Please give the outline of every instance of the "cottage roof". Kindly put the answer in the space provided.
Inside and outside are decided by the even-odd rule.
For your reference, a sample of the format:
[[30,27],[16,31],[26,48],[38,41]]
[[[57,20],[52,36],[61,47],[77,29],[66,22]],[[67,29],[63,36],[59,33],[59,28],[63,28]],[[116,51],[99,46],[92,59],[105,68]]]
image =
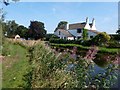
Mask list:
[[81,23],[69,24],[69,30],[81,28],[84,28],[86,24],[86,22],[82,22],[84,23]]
[[73,35],[67,30],[61,29],[57,29],[66,36],[69,37],[73,37]]

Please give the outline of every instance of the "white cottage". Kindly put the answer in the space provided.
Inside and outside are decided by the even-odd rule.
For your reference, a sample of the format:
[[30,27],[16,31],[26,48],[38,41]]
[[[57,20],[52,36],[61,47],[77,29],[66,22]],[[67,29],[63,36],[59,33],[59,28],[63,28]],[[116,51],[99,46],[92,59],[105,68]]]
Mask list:
[[58,36],[60,39],[73,40],[74,40],[74,36],[67,30],[61,29],[56,29],[58,30],[54,31],[54,35]]
[[[95,20],[93,17],[92,23],[89,23],[89,20],[87,16],[86,21],[86,22],[79,23],[69,24],[68,28],[69,29],[65,30],[61,29],[63,30],[59,29],[55,30],[54,33],[54,34],[63,39],[66,39],[63,37],[67,37],[67,39],[70,38],[70,40],[78,39],[82,38],[82,34],[84,29],[87,29],[88,30],[87,34],[88,32],[88,39],[95,37],[99,32],[97,30],[95,24]],[[64,33],[64,31],[66,32],[68,33]],[[69,32],[69,36],[68,34]]]

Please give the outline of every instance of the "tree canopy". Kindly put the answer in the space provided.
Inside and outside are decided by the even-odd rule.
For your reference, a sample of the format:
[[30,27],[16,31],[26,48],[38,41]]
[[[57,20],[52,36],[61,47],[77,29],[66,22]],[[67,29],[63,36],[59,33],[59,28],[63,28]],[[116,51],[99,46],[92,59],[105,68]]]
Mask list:
[[58,25],[55,30],[60,29],[65,29],[66,31],[68,22],[66,21],[60,21],[58,24]]
[[35,21],[31,21],[30,24],[29,28],[29,32],[28,33],[30,38],[37,39],[44,38],[46,34],[47,31],[45,30],[44,23],[43,22]]
[[15,22],[15,20],[11,21],[6,22],[8,23],[3,23],[4,26],[3,29],[4,27],[3,32],[4,34],[7,33],[7,36],[10,37],[14,37],[16,34],[17,29],[19,25]]
[[3,22],[2,21],[3,34],[7,37],[12,38],[16,37],[14,36],[17,35],[17,34],[21,36],[19,37],[26,38],[27,40],[28,36],[28,28],[27,28],[22,25],[17,24],[14,20],[13,21]]
[[22,25],[20,25],[17,29],[15,33],[19,35],[21,36],[19,37],[26,38],[27,40],[28,36],[28,28],[27,28]]

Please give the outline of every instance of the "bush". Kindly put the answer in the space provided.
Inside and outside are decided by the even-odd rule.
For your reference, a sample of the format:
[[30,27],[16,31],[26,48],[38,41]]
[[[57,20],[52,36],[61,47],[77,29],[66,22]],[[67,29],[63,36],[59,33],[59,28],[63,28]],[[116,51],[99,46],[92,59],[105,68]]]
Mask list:
[[117,41],[112,41],[108,42],[108,48],[120,48],[120,43]]
[[81,45],[86,46],[91,46],[93,44],[92,41],[93,40],[85,40],[87,41],[83,41],[81,44]]
[[68,40],[55,38],[51,38],[49,41],[50,43],[63,44],[81,44],[81,40]]
[[100,33],[93,38],[92,40],[95,45],[100,46],[105,46],[110,39],[111,38],[107,33],[103,32],[101,33]]
[[49,41],[49,39],[54,35],[52,34],[46,34],[45,37],[45,41]]

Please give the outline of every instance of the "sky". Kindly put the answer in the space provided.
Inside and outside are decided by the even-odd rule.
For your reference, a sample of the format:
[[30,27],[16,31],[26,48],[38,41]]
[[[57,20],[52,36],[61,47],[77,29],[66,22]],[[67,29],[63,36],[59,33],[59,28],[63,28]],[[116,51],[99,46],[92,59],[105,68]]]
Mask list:
[[45,25],[45,29],[46,29],[48,33],[53,33],[55,29],[60,21],[67,21],[69,25],[70,24],[75,23],[85,22],[87,16],[89,18],[89,22],[91,23],[93,18],[95,18],[96,23],[96,27],[98,31],[102,32],[106,32],[110,34],[115,33],[118,28],[118,3],[116,2],[18,2],[16,3],[9,3],[11,4],[7,6],[3,5],[4,10],[6,13],[5,19],[8,20],[15,20],[18,24],[26,26],[24,27],[29,27],[30,23],[30,21],[39,21],[44,23]]

